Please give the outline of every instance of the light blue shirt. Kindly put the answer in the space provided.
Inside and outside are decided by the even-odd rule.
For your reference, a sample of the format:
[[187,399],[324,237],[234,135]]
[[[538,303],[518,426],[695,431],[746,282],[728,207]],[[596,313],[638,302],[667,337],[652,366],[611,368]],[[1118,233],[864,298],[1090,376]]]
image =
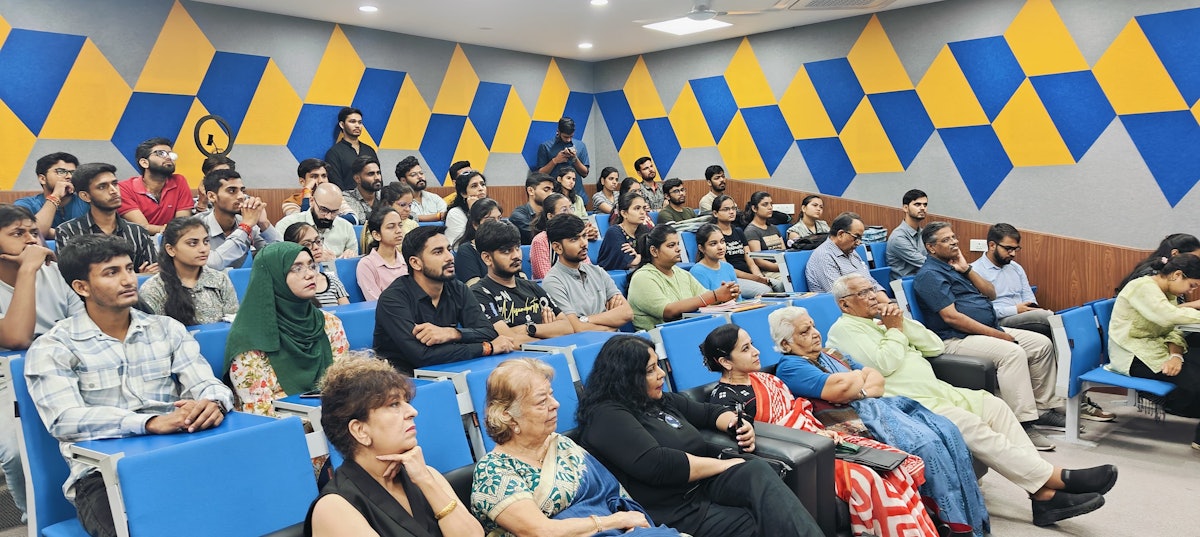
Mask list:
[[996,294],[996,299],[991,302],[997,317],[1001,319],[1017,314],[1017,306],[1024,303],[1037,301],[1035,297],[1024,270],[1017,262],[1013,261],[1002,267],[996,266],[986,254],[970,264],[981,276],[993,284]]
[[698,262],[690,269],[690,273],[707,289],[715,291],[724,282],[736,282],[737,278],[736,273],[732,265],[722,260],[720,263],[720,270],[714,270]]

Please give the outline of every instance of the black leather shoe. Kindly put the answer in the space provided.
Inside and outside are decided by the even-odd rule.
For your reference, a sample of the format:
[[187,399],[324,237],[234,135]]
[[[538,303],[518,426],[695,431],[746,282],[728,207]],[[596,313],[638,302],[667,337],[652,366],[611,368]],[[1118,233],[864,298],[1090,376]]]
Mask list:
[[1105,501],[1104,497],[1098,493],[1093,493],[1074,494],[1059,490],[1051,499],[1042,501],[1032,499],[1033,523],[1037,526],[1049,526],[1066,519],[1086,514],[1098,509],[1104,505]]
[[1072,470],[1062,469],[1062,479],[1065,485],[1063,491],[1071,493],[1084,493],[1095,492],[1103,495],[1113,488],[1118,476],[1118,469],[1113,465],[1104,465],[1091,468]]

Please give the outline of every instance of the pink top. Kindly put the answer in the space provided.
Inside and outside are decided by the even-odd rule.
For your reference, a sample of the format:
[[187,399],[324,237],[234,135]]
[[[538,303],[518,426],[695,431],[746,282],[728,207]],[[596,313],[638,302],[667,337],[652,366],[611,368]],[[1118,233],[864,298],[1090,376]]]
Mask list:
[[396,257],[396,264],[390,264],[380,256],[377,249],[373,249],[370,253],[360,259],[356,269],[358,284],[366,300],[371,301],[377,300],[382,292],[397,278],[408,274],[408,268],[398,250]]
[[140,210],[150,225],[165,225],[173,219],[178,211],[191,210],[195,203],[189,186],[183,175],[175,174],[168,179],[159,195],[157,200],[149,194],[140,175],[118,183],[122,201],[118,213],[123,215],[134,210]]

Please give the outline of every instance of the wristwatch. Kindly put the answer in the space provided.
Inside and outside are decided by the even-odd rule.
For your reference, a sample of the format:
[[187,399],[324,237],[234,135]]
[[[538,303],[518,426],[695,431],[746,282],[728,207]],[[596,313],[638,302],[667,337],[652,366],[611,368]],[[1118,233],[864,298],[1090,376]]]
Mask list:
[[578,319],[581,323],[589,323],[589,317],[585,315],[583,316],[579,316]]
[[536,337],[537,329],[537,325],[531,321],[526,324],[527,335],[530,337]]

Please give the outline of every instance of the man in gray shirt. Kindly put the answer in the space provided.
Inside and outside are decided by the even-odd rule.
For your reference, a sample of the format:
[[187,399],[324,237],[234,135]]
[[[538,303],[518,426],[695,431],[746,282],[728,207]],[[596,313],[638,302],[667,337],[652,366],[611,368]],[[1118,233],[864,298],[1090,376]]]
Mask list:
[[587,261],[587,240],[584,234],[585,222],[577,216],[569,214],[555,216],[547,226],[547,236],[557,260],[542,282],[543,289],[564,314],[577,316],[579,321],[588,326],[584,330],[614,331],[632,321],[633,315],[631,307],[608,273],[602,268]]
[[913,275],[924,265],[927,254],[920,237],[923,223],[927,215],[928,199],[926,193],[918,189],[911,189],[903,195],[902,202],[906,217],[888,238],[886,260],[894,278],[900,278]]

